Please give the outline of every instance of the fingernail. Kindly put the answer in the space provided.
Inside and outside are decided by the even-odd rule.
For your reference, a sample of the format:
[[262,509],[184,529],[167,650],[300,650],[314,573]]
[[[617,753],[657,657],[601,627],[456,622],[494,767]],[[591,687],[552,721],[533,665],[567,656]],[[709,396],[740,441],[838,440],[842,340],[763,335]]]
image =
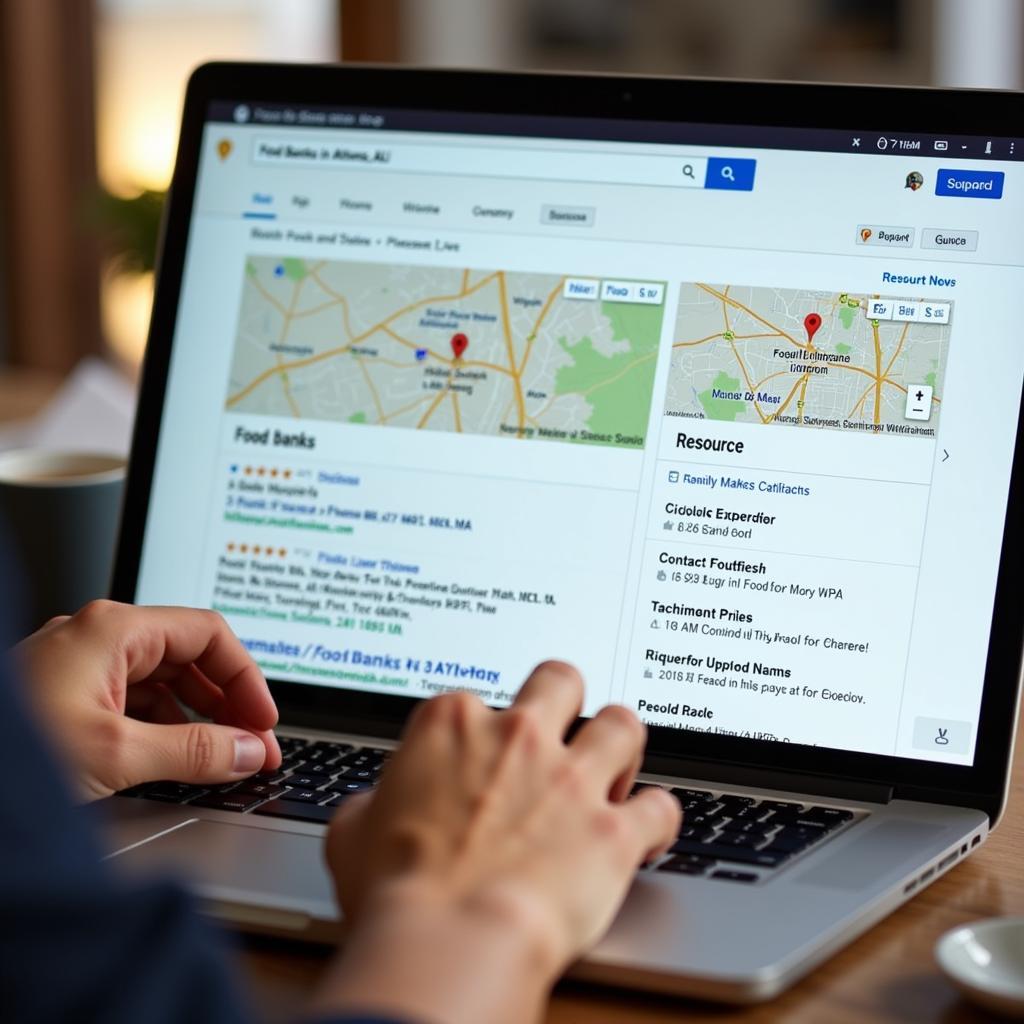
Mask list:
[[258,737],[250,734],[237,734],[234,743],[234,759],[233,770],[237,773],[249,773],[257,771],[262,765],[265,759],[266,751],[264,744]]

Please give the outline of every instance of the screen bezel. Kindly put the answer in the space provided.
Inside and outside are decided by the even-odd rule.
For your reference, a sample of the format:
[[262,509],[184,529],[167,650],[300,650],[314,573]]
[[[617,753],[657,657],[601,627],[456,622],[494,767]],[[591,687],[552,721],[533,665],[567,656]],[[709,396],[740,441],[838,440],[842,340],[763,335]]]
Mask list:
[[[357,105],[387,109],[678,122],[678,111],[686,111],[686,122],[714,125],[768,125],[779,128],[847,127],[853,132],[878,123],[888,132],[935,132],[978,137],[1004,136],[1024,121],[1024,100],[1019,93],[581,75],[472,72],[363,67],[214,63],[197,68],[188,83],[176,163],[165,214],[152,319],[142,374],[120,537],[111,591],[115,600],[134,600],[192,212],[203,128],[211,101]],[[898,757],[712,735],[651,726],[647,751],[663,770],[673,759],[725,763],[750,768],[873,782],[914,793],[917,798],[978,807],[995,817],[1003,801],[1012,745],[1024,638],[1024,615],[1013,591],[1020,576],[1024,544],[1012,529],[1004,529],[974,763],[965,767]],[[270,680],[284,722],[394,737],[419,699]],[[1019,420],[1005,523],[1020,522],[1024,498],[1024,411]],[[752,123],[751,111],[773,112]]]

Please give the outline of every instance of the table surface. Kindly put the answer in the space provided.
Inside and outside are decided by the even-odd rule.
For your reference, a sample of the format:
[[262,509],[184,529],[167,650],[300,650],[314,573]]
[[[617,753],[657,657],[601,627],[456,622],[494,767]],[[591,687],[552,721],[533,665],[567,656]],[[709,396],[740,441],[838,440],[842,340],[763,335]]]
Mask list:
[[[960,1024],[991,1019],[964,1002],[939,972],[931,953],[940,934],[959,924],[993,915],[1024,915],[1024,860],[1020,855],[1024,833],[1024,770],[1017,764],[1007,813],[996,832],[977,852],[774,1002],[750,1008],[735,1009],[563,981],[555,990],[546,1014],[547,1024],[651,1024],[681,1020],[722,1024],[762,1024],[784,1020],[788,1024],[843,1024],[866,1021]],[[255,1002],[271,1022],[293,1020],[317,983],[329,955],[322,949],[279,940],[244,938],[239,956],[252,988]],[[40,374],[0,372],[0,421],[31,415],[52,395],[57,382]]]
[[[1018,762],[1007,812],[992,837],[967,859],[774,1002],[750,1008],[736,1009],[570,982],[557,986],[545,1016],[548,1024],[650,1024],[681,1020],[722,1024],[762,1024],[784,1020],[788,1024],[841,1024],[866,1021],[958,1024],[991,1019],[962,1000],[940,972],[933,959],[933,946],[943,933],[956,925],[994,915],[1024,915],[1024,861],[1020,854],[1024,837],[1024,770]],[[259,1000],[272,1021],[291,1020],[315,986],[327,960],[326,951],[271,939],[246,939],[240,956]]]

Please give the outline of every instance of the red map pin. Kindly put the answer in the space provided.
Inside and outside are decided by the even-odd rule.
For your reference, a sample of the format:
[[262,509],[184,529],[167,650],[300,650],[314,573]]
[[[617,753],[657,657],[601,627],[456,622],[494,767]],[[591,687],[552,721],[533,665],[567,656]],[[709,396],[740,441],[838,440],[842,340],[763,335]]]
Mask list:
[[453,335],[451,339],[451,347],[456,359],[461,358],[469,344],[469,340],[466,334],[460,332]]
[[812,342],[813,337],[820,327],[822,322],[821,316],[816,313],[810,313],[805,317],[804,324],[808,340],[808,344]]

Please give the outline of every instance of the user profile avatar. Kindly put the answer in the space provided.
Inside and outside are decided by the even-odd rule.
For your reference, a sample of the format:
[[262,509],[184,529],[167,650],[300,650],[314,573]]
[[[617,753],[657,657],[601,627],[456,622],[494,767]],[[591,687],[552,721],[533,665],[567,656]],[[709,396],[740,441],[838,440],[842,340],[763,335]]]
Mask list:
[[249,121],[251,114],[249,106],[245,104],[240,104],[235,107],[233,114],[234,121],[238,123],[245,123]]
[[918,171],[911,171],[906,177],[905,184],[905,188],[911,189],[912,191],[916,191],[924,186],[924,178],[922,173]]

